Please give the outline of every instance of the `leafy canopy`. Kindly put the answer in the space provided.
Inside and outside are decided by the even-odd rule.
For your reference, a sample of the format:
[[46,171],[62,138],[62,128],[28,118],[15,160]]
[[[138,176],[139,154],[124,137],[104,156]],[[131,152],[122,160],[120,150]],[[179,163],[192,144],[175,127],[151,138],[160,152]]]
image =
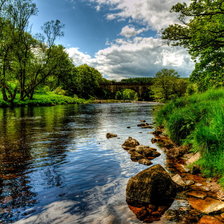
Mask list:
[[173,46],[182,46],[188,49],[189,52],[196,63],[195,69],[191,76],[191,80],[197,83],[201,86],[201,90],[204,90],[212,86],[219,86],[224,85],[224,50],[224,0],[191,0],[190,4],[182,3],[178,3],[172,7],[171,11],[179,14],[179,18],[180,24],[175,24],[171,25],[164,30],[163,31],[163,39],[167,39]]

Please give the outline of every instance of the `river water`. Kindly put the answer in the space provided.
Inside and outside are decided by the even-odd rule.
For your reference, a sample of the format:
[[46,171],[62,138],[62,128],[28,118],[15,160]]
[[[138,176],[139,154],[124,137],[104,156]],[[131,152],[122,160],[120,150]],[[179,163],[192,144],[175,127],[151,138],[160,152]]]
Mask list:
[[[128,104],[101,104],[79,105],[67,105],[48,107],[27,107],[11,109],[0,109],[0,223],[15,223],[19,224],[30,223],[68,223],[83,224],[94,223],[99,224],[140,223],[128,208],[125,199],[125,190],[128,179],[147,167],[131,161],[128,153],[121,148],[121,144],[130,136],[135,138],[142,144],[158,148],[149,141],[153,136],[149,133],[152,129],[142,129],[136,125],[144,118],[148,123],[152,122],[152,110],[157,105],[152,103]],[[164,164],[164,153],[153,161],[153,164]],[[118,133],[118,138],[106,139],[106,132]]]

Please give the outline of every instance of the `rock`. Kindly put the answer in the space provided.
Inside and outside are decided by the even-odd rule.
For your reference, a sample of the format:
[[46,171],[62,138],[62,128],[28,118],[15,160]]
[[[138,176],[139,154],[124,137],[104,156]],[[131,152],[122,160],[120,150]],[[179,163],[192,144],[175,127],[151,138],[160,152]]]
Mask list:
[[188,192],[187,195],[190,196],[202,199],[205,199],[207,195],[207,193],[202,191],[190,191],[192,192]]
[[185,182],[186,186],[190,186],[194,184],[195,182],[192,180],[186,180]]
[[106,138],[109,138],[107,139],[117,137],[117,134],[109,133],[106,134]]
[[185,183],[179,174],[177,174],[173,176],[172,179],[175,183],[183,187],[187,185]]
[[150,160],[146,159],[140,159],[138,162],[141,164],[149,166],[150,165],[152,165],[152,162]]
[[150,148],[148,146],[140,145],[139,145],[135,147],[135,149],[138,153],[143,154],[145,150],[145,149]]
[[130,129],[132,127],[129,126],[126,128]]
[[191,173],[196,175],[197,174],[201,173],[201,170],[199,166],[197,165],[193,165],[193,167],[191,169]]
[[156,130],[152,132],[153,135],[158,136],[162,134],[162,131],[158,130]]
[[134,148],[139,145],[140,145],[138,141],[135,139],[131,137],[130,137],[123,143],[122,147],[127,150],[133,148]]
[[195,198],[191,197],[193,198],[188,198],[188,201],[191,206],[195,209],[201,212],[202,213],[208,214],[214,212],[220,211],[220,210],[224,209],[224,202],[219,200],[218,200],[208,197],[203,200],[201,199]]
[[141,123],[145,123],[147,121],[145,120],[140,120]]
[[186,161],[187,166],[188,165],[189,165],[196,162],[197,161],[201,158],[201,154],[198,152],[194,154]]
[[175,163],[175,167],[179,172],[184,173],[188,173],[190,171],[185,165],[177,163],[176,165]]
[[198,224],[222,224],[224,223],[215,218],[214,217],[205,215],[206,216],[204,216],[199,220]]
[[148,128],[152,129],[154,127],[150,125],[149,124],[144,122],[145,123],[141,123],[136,126],[143,128]]
[[143,155],[142,155],[139,153],[135,151],[130,151],[129,149],[129,153],[131,154],[131,160],[135,162],[139,160],[143,159]]
[[177,186],[172,180],[170,176],[161,165],[155,165],[142,171],[134,177],[130,178],[127,185],[126,194],[126,199],[128,204],[134,206],[139,206],[147,204],[160,205],[167,205],[172,203],[176,195],[177,191]]

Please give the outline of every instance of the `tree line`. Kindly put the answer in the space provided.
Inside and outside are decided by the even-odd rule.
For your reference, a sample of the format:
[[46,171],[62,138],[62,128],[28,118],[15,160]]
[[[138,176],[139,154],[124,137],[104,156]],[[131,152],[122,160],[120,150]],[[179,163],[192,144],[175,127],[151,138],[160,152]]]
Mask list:
[[58,20],[47,21],[42,27],[42,33],[34,35],[31,35],[31,27],[29,22],[31,17],[37,15],[38,11],[36,4],[31,0],[0,0],[0,89],[4,101],[13,103],[17,96],[21,100],[32,99],[36,90],[45,86],[48,86],[50,92],[58,87],[64,88],[68,95],[74,96],[74,92],[81,97],[87,98],[96,95],[99,90],[99,84],[103,79],[101,74],[95,69],[87,65],[83,65],[75,67],[62,45],[55,45],[56,40],[64,35],[63,30],[64,25]]

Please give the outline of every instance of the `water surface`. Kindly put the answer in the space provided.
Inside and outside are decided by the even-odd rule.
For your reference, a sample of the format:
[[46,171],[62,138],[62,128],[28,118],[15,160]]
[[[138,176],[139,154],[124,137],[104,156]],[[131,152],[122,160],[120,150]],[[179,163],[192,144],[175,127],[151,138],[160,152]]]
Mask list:
[[[128,153],[121,148],[121,144],[130,136],[135,137],[141,144],[153,146],[150,141],[152,136],[149,129],[142,129],[137,126],[139,120],[146,119],[148,123],[152,122],[152,111],[156,104],[96,104],[94,105],[69,105],[49,107],[27,107],[11,109],[0,109],[0,218],[0,223],[84,223],[102,223],[106,224],[113,223],[140,223],[128,208],[125,199],[125,190],[128,179],[147,167],[131,161]],[[118,138],[106,139],[106,132],[118,133]],[[153,163],[164,164],[164,155],[154,159]]]

